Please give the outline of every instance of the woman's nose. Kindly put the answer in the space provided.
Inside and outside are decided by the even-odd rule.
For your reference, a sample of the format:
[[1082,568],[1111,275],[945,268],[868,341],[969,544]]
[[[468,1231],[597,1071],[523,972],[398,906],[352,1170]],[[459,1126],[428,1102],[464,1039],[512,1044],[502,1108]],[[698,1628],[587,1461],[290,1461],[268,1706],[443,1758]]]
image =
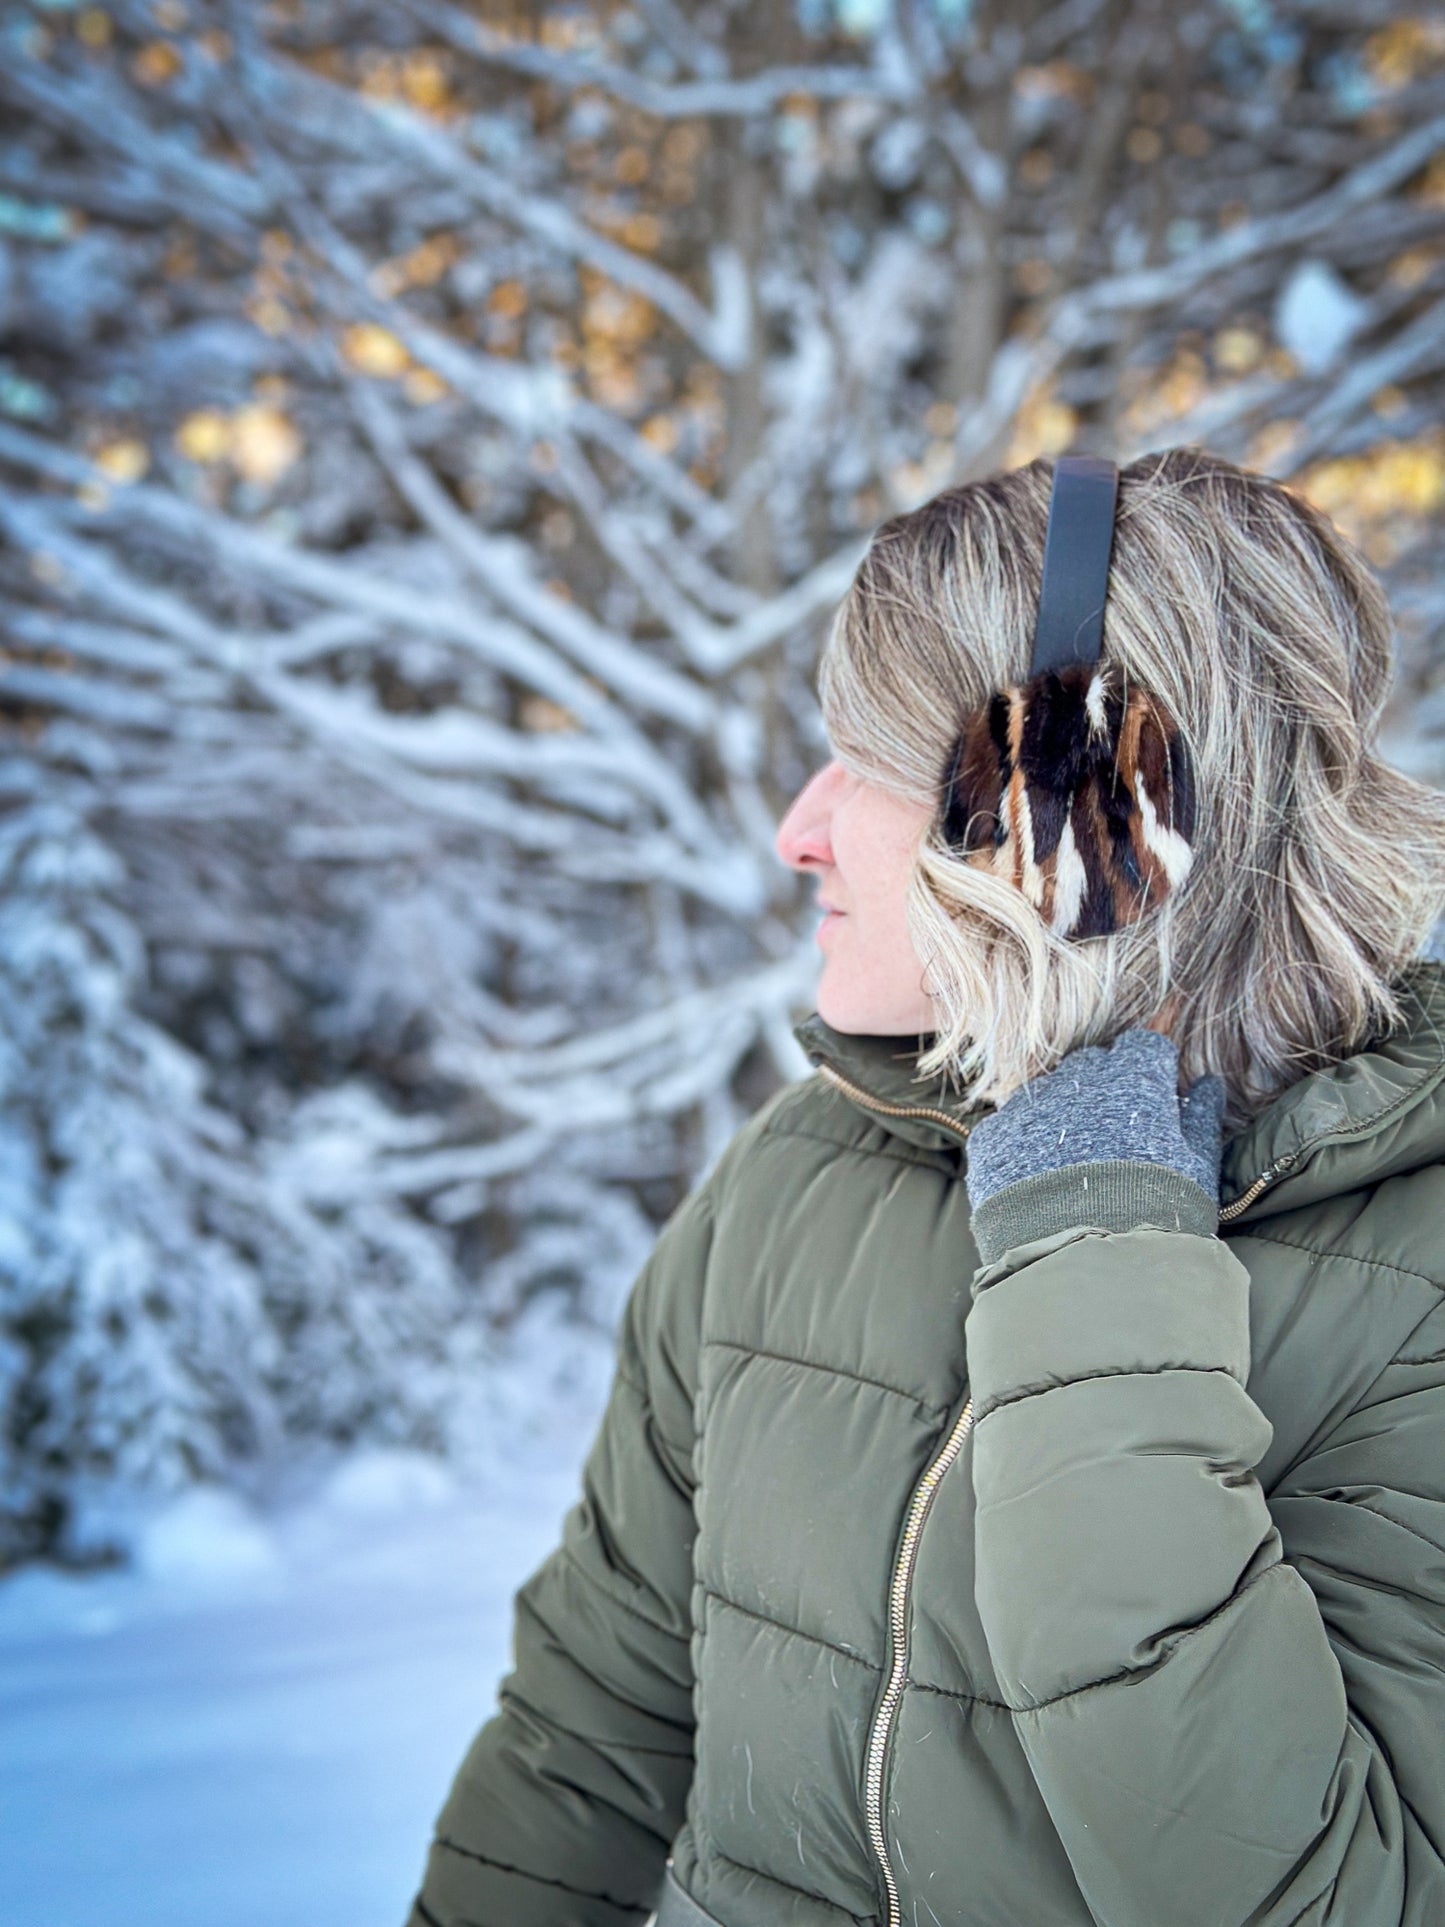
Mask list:
[[775,840],[775,847],[780,858],[787,866],[803,872],[832,864],[831,821],[837,786],[842,774],[841,765],[834,760],[817,772],[796,796],[780,823]]

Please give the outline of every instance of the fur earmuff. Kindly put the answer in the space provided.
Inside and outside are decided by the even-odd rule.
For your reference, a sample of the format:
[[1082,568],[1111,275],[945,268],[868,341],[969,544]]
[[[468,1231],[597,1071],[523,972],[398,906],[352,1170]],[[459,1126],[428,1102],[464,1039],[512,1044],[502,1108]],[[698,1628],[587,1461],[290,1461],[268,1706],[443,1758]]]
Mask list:
[[1192,866],[1196,803],[1189,757],[1177,725],[1159,700],[1137,685],[1123,691],[1115,665],[1097,663],[1044,671],[1027,683],[997,692],[968,719],[949,756],[944,776],[942,828],[948,844],[971,861],[1013,881],[1060,937],[1083,938],[1107,934],[1143,916],[1183,884]]

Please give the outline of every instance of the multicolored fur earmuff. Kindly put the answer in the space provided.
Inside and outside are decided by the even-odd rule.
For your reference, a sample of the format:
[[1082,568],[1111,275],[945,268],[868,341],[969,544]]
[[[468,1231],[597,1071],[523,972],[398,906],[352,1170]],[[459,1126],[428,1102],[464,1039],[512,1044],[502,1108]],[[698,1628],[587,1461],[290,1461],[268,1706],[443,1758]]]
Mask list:
[[1196,801],[1190,760],[1177,725],[1159,700],[1135,684],[1124,692],[1116,665],[1097,663],[1046,670],[1026,683],[996,693],[969,718],[948,759],[943,788],[943,833],[949,845],[975,864],[1013,881],[1060,938],[1083,938],[1108,934],[1146,914],[1182,885],[1192,867]]
[[964,722],[942,772],[941,830],[946,843],[969,862],[1006,878],[1034,905],[1047,927],[1064,939],[1107,935],[1147,914],[1184,883],[1193,865],[1195,790],[1188,752],[1179,728],[1162,702],[1101,658],[1120,477],[1115,463],[1098,457],[1063,455],[1053,465],[1039,602],[1027,682],[996,692]]

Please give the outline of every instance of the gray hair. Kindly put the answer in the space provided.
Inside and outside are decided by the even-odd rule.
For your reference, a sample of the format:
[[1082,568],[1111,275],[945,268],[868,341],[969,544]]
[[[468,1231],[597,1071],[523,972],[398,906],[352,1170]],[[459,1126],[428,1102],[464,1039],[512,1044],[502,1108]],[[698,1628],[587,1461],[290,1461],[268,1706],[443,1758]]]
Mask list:
[[1083,944],[1058,938],[1011,882],[963,860],[942,839],[941,784],[947,757],[967,715],[998,689],[1027,679],[1053,471],[1048,460],[946,491],[879,526],[831,627],[819,675],[823,716],[836,757],[862,778],[934,810],[910,881],[907,913],[937,1022],[918,1064],[921,1077],[946,1072],[969,1100],[996,1104],[1080,1044],[1106,1042],[1177,999],[1174,1035],[1185,1080],[1216,1071],[1227,1086],[1226,1129],[1237,1131],[1301,1075],[1348,1055],[1404,1018],[1392,979],[1424,947],[1445,907],[1445,796],[1386,764],[1373,744],[1393,673],[1392,621],[1385,591],[1366,562],[1325,516],[1288,487],[1193,447],[1149,454],[1121,469],[1103,655],[1168,705],[1194,762],[1198,807],[1194,867],[1184,888],[1138,922]]

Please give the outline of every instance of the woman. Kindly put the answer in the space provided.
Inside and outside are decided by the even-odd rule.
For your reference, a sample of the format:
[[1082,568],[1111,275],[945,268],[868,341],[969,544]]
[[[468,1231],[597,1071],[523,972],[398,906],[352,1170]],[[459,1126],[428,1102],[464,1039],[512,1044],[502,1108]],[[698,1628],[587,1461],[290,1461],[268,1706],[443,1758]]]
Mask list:
[[1192,449],[1141,458],[1119,476],[1098,667],[1035,677],[1053,472],[1046,461],[947,493],[879,528],[830,634],[820,689],[834,757],[793,802],[777,835],[782,860],[818,883],[819,1010],[797,1033],[818,1069],[755,1115],[664,1230],[627,1307],[613,1392],[561,1545],[517,1595],[516,1664],[441,1813],[412,1927],[618,1927],[658,1911],[663,1926],[1232,1927],[1439,1927],[1445,1902],[1445,971],[1419,954],[1445,904],[1445,801],[1387,767],[1372,742],[1391,676],[1390,620],[1379,583],[1329,523],[1286,489]]

